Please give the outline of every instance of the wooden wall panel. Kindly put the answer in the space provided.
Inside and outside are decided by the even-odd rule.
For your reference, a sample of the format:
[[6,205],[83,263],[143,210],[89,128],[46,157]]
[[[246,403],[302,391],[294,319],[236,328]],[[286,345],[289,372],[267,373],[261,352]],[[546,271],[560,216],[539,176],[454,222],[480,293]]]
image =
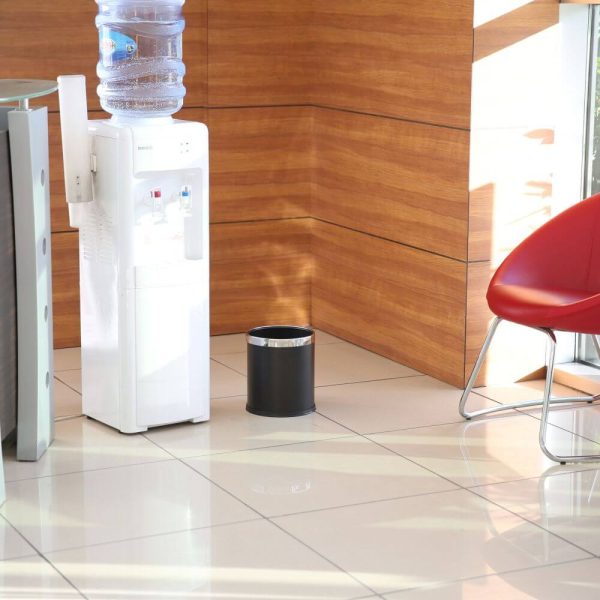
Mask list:
[[210,109],[209,122],[211,141],[211,222],[229,222],[309,216],[312,185],[313,108],[308,107],[277,107],[273,108],[227,109]]
[[[177,117],[208,122],[211,140],[212,333],[238,332],[257,324],[278,322],[309,323],[314,301],[314,323],[383,354],[449,381],[462,383],[464,367],[464,311],[465,263],[442,256],[466,258],[467,199],[466,194],[467,134],[469,110],[472,28],[472,0],[443,0],[434,7],[403,0],[252,0],[188,0],[184,8],[187,22],[184,52],[188,69],[186,107]],[[6,76],[56,77],[60,73],[84,72],[88,77],[90,107],[97,110],[95,64],[97,59],[96,4],[74,8],[64,0],[51,5],[33,0],[25,6],[11,5],[10,15],[0,23],[0,49],[7,58]],[[77,232],[69,230],[64,199],[58,115],[50,114],[56,342],[58,347],[79,344]],[[320,265],[315,277],[313,255]],[[56,110],[55,98],[50,99],[51,112]]]
[[[95,90],[98,82],[95,73],[95,69],[98,58],[98,37],[94,20],[99,7],[93,2],[75,2],[68,0],[28,0],[24,2],[13,2],[2,0],[2,16],[0,20],[0,55],[3,59],[2,66],[2,77],[11,78],[55,79],[62,74],[85,74],[87,79],[88,101],[91,108],[100,108]],[[50,110],[56,110],[58,101],[56,94],[39,100],[37,104],[48,105]]]
[[410,120],[468,128],[469,120],[472,44],[473,0],[447,0],[435,2],[416,2],[412,0],[322,0],[315,3],[316,58],[313,100],[317,104],[398,117]]
[[[96,91],[97,84],[96,65],[98,58],[98,35],[94,20],[98,10],[96,3],[91,0],[85,2],[66,0],[29,0],[22,2],[0,1],[0,55],[2,59],[2,78],[56,79],[60,74],[85,74],[87,79],[88,101],[90,109],[100,109]],[[186,101],[189,106],[202,106],[206,104],[207,69],[206,46],[206,12],[207,0],[191,0],[185,4],[184,10],[187,26],[184,36],[184,58],[187,68],[185,83],[188,93]],[[34,103],[48,106],[51,111],[57,110],[57,94]]]
[[311,234],[312,219],[293,219],[248,223],[216,224],[211,227],[211,331],[213,335],[244,331],[253,326],[282,323],[297,324],[307,324],[311,322],[310,293],[312,275]]
[[316,150],[316,190],[312,213],[314,217],[451,257],[466,260],[467,254],[469,133],[458,130],[334,110],[317,109],[315,130]]
[[52,233],[53,305],[54,333],[54,348],[74,347],[80,345],[79,279],[78,233],[74,232]]
[[208,102],[208,0],[187,0],[183,7],[183,12],[186,22],[186,28],[183,34],[183,59],[186,66],[186,74],[184,78],[184,83],[187,92],[184,101],[184,106],[191,107],[199,107],[206,106]]
[[208,0],[208,54],[209,58],[208,75],[210,83],[208,96],[210,106],[245,106],[307,104],[310,99],[310,87],[314,73],[313,57],[314,51],[311,28],[313,12],[312,7],[313,1],[281,0]]
[[312,289],[313,321],[314,325],[364,347],[458,386],[463,385],[464,355],[464,312],[466,265],[462,262],[446,258],[333,225],[316,221],[313,245],[315,264],[315,276]]

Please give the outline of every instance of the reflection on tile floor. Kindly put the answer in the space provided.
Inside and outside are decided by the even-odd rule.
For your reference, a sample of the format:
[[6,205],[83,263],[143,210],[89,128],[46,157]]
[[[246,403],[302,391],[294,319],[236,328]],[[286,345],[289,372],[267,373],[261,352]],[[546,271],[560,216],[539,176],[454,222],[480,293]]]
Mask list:
[[[13,448],[5,448],[7,501],[0,511],[0,598],[203,598],[209,600],[294,600],[380,598],[399,600],[477,600],[484,597],[511,600],[572,598],[593,600],[600,594],[600,464],[558,466],[544,458],[537,444],[539,410],[514,411],[466,423],[457,414],[459,390],[320,331],[317,335],[317,413],[292,419],[266,419],[245,412],[245,336],[220,336],[212,339],[211,387],[212,417],[209,423],[169,426],[131,437],[81,416],[80,350],[57,350],[55,360],[56,441],[38,463],[17,463]],[[600,451],[600,407],[564,407],[552,414],[549,440],[554,451]],[[477,408],[539,396],[539,383],[478,389],[471,402]],[[567,388],[557,387],[558,394],[571,394]]]

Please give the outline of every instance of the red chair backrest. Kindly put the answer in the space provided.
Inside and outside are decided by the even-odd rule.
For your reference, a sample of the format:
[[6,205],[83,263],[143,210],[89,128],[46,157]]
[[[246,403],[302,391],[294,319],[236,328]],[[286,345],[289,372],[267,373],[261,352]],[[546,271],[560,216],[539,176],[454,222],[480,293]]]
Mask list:
[[490,286],[502,284],[512,284],[547,288],[584,290],[595,293],[600,291],[600,193],[571,207],[558,215],[539,228],[514,249],[500,266],[492,279]]

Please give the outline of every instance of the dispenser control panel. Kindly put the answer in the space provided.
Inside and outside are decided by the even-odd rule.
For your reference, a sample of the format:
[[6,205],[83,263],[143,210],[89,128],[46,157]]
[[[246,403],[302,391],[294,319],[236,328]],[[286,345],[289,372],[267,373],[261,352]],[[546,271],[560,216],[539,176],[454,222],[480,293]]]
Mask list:
[[201,166],[202,156],[202,149],[206,147],[207,129],[200,124],[179,121],[173,127],[161,129],[161,135],[157,136],[152,127],[144,128],[136,128],[133,133],[133,148],[134,170],[136,175],[164,171],[172,171],[197,168]]

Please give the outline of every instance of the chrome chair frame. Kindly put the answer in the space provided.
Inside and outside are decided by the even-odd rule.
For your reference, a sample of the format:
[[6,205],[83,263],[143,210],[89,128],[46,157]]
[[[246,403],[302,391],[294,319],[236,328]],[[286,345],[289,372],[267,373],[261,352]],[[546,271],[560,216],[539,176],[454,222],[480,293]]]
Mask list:
[[[556,338],[553,330],[548,328],[532,328],[544,333],[548,338],[548,362],[543,398],[534,400],[507,404],[471,412],[465,410],[466,404],[493,338],[503,318],[495,317],[490,327],[483,345],[459,403],[459,413],[468,420],[484,415],[511,409],[519,409],[537,406],[542,406],[542,412],[540,424],[539,439],[540,448],[548,458],[563,465],[569,462],[587,462],[600,461],[600,454],[592,455],[572,455],[566,456],[556,455],[549,450],[546,443],[546,438],[550,405],[568,403],[587,402],[589,405],[600,398],[600,394],[595,396],[552,397],[551,393],[554,370],[556,345]],[[596,350],[600,357],[600,345],[596,336],[592,336]]]

